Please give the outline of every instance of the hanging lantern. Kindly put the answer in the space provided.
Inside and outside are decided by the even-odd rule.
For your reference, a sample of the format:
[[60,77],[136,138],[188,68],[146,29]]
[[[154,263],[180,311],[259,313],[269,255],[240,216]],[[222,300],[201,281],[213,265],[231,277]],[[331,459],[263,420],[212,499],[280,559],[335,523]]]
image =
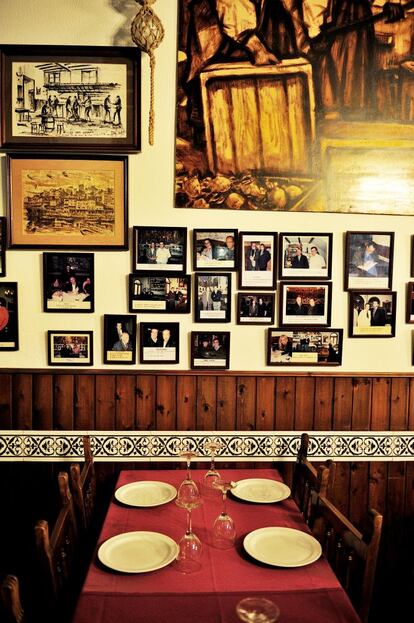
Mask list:
[[150,59],[150,101],[149,124],[149,144],[154,145],[154,97],[155,87],[154,83],[155,65],[155,58],[154,51],[160,44],[164,37],[164,28],[159,18],[155,14],[150,5],[154,4],[156,0],[136,0],[142,7],[138,12],[132,22],[131,27],[131,36],[134,43],[143,51],[149,55]]

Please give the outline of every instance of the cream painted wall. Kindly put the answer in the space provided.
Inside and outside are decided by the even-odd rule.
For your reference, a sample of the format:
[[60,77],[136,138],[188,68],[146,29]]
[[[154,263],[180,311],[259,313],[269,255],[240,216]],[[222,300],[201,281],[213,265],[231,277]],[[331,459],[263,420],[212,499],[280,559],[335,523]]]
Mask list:
[[[410,237],[414,230],[413,218],[405,217],[304,213],[259,213],[225,211],[177,210],[173,206],[176,28],[177,0],[159,0],[154,6],[166,29],[165,39],[157,53],[156,94],[156,129],[155,146],[149,147],[146,140],[149,76],[148,56],[144,56],[142,64],[143,74],[143,152],[129,157],[129,225],[179,225],[188,227],[190,236],[192,227],[236,227],[241,230],[298,231],[330,231],[334,233],[332,326],[345,328],[343,366],[324,370],[335,372],[411,372],[411,326],[405,323],[406,284],[410,277]],[[102,339],[103,313],[128,313],[127,278],[131,268],[131,252],[95,252],[96,314],[51,314],[42,312],[41,250],[8,250],[7,255],[7,276],[2,280],[17,281],[19,285],[20,350],[16,352],[0,352],[0,367],[43,368],[47,366],[46,333],[48,329],[94,330],[94,358],[96,368],[120,368],[103,364]],[[0,42],[6,44],[129,45],[129,25],[139,6],[132,0],[0,0]],[[348,294],[343,291],[343,233],[347,230],[365,230],[395,231],[394,288],[397,292],[397,336],[389,339],[347,339],[347,310]],[[233,274],[232,325],[194,324],[190,315],[183,317],[144,314],[137,318],[145,321],[167,319],[180,321],[180,363],[168,369],[189,369],[189,333],[192,329],[207,330],[231,330],[231,370],[281,370],[265,366],[265,348],[267,329],[260,327],[237,326],[235,322],[236,274]],[[2,154],[0,215],[6,214],[5,168]],[[311,367],[289,367],[287,371],[318,370]]]

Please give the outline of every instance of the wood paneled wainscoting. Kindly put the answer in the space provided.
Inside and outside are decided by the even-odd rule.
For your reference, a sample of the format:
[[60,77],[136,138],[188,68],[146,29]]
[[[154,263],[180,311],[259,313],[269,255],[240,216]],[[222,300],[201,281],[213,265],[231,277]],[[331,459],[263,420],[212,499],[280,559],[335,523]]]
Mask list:
[[[368,505],[374,507],[385,516],[385,528],[382,542],[373,621],[397,621],[396,603],[410,607],[409,598],[414,581],[414,440],[414,376],[400,374],[392,375],[301,373],[207,372],[167,371],[2,370],[0,374],[0,431],[60,431],[63,438],[66,431],[101,431],[130,433],[151,431],[152,436],[161,431],[250,431],[254,434],[276,432],[280,437],[280,466],[289,482],[293,457],[292,446],[284,442],[284,431],[288,440],[304,431],[319,431],[318,439],[328,438],[328,443],[319,447],[329,449],[332,436],[341,431],[347,432],[347,453],[340,458],[340,435],[335,438],[335,452],[326,454],[338,460],[335,484],[335,501],[353,522],[360,525]],[[3,433],[0,443],[0,471],[4,503],[0,517],[3,555],[0,572],[16,572],[9,566],[15,558],[27,559],[27,549],[30,545],[31,527],[38,518],[53,519],[57,497],[55,475],[62,465],[53,454],[47,459],[33,462],[17,443],[6,441],[7,434]],[[127,458],[113,462],[109,454],[96,464],[104,497],[112,491],[118,469],[143,465]],[[325,458],[316,451],[315,460]],[[26,441],[26,451],[33,443]]]

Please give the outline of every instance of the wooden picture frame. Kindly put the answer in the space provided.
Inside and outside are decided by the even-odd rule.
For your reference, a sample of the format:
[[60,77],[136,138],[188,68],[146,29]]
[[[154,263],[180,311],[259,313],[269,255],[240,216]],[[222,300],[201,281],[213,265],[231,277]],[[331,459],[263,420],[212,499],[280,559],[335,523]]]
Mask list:
[[239,278],[238,282],[239,290],[276,290],[276,265],[277,243],[277,234],[269,232],[259,232],[245,231],[239,233]]
[[194,296],[194,312],[195,322],[201,322],[228,323],[231,319],[231,273],[201,273],[195,273]]
[[279,278],[285,280],[291,279],[296,280],[315,280],[330,279],[332,272],[332,255],[333,233],[310,233],[284,232],[279,234]]
[[331,321],[331,309],[332,287],[331,282],[280,282],[279,309],[279,327],[296,326],[304,326],[308,327],[321,326],[329,326]]
[[239,292],[237,296],[237,324],[242,325],[266,325],[274,323],[275,309],[275,294],[267,292],[250,292],[252,293]]
[[19,332],[18,309],[18,286],[17,282],[0,282],[0,351],[15,351],[19,349]]
[[305,327],[289,327],[289,330],[272,328],[268,328],[267,362],[268,366],[295,366],[300,365],[311,366],[339,366],[342,362],[343,336],[343,329],[336,329],[332,328],[320,329]]
[[43,311],[55,313],[89,313],[94,312],[94,289],[95,284],[94,271],[94,253],[62,253],[44,252],[43,257]]
[[137,319],[136,315],[109,314],[104,314],[104,364],[134,365],[136,361],[137,327]]
[[7,156],[9,180],[9,200],[8,239],[10,248],[43,248],[116,249],[128,249],[127,174],[127,156],[75,156],[59,154],[35,156],[28,154],[11,154]]
[[7,228],[6,217],[0,217],[0,277],[6,276],[6,257],[7,235]]
[[394,247],[394,232],[364,231],[347,231],[345,239],[345,254],[344,289],[349,291],[354,290],[391,290]]
[[106,154],[117,152],[127,153],[139,151],[141,146],[140,115],[140,51],[135,47],[109,47],[2,45],[0,49],[0,72],[2,76],[0,95],[1,116],[0,147],[4,150],[19,150],[40,152],[65,150],[79,153],[83,151]]
[[48,354],[48,366],[93,366],[93,331],[71,330],[50,330],[47,332]]
[[178,322],[154,322],[156,323],[140,322],[140,363],[153,364],[159,365],[179,363],[179,344],[180,334]]
[[163,275],[155,273],[134,273],[129,275],[129,311],[143,313],[185,314],[190,312],[191,304],[191,275]]
[[229,228],[225,229],[193,229],[193,265],[194,271],[205,271],[236,270],[237,266],[237,240],[238,230]]
[[219,369],[229,369],[230,363],[230,331],[191,331],[191,369],[195,370],[200,369],[218,370]]
[[406,322],[410,324],[414,324],[414,282],[408,282],[407,285],[407,289],[406,312]]
[[396,325],[396,310],[397,292],[386,290],[364,290],[354,291],[349,291],[349,337],[358,338],[369,338],[373,337],[382,338],[395,337]]
[[133,226],[133,260],[132,273],[147,272],[170,273],[185,274],[187,263],[187,228],[183,227],[139,226]]

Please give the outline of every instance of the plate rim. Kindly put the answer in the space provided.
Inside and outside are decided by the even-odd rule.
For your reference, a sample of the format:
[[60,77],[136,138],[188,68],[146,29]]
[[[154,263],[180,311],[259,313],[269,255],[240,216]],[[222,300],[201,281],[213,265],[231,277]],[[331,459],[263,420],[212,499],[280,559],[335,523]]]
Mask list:
[[[243,540],[243,546],[245,550],[251,557],[260,562],[274,567],[287,568],[297,568],[309,565],[318,560],[322,554],[322,547],[318,540],[311,534],[302,530],[285,526],[267,526],[265,527],[259,528],[248,533]],[[247,542],[255,533],[266,532],[271,531],[269,530],[296,532],[303,534],[306,538],[310,538],[317,548],[318,555],[315,554],[309,561],[301,563],[283,563],[285,564],[270,562],[258,557],[248,549]]]
[[[176,487],[168,483],[162,481],[154,480],[140,480],[129,483],[126,483],[117,488],[114,493],[115,499],[119,502],[128,506],[133,507],[137,507],[148,508],[163,505],[171,501],[176,497],[177,493]],[[142,485],[143,484],[161,484],[165,486],[170,489],[171,493],[171,497],[161,502],[154,503],[150,504],[136,504],[123,500],[119,498],[119,491],[136,486]]]
[[267,478],[248,478],[240,480],[236,482],[239,483],[250,481],[263,481],[272,482],[282,486],[287,494],[285,497],[279,498],[277,500],[271,499],[273,500],[259,500],[249,499],[245,497],[241,497],[238,493],[238,487],[236,486],[232,491],[232,495],[242,500],[254,503],[261,503],[265,504],[276,503],[281,502],[288,498],[291,494],[291,489],[284,483],[275,479]]
[[[161,569],[170,564],[176,559],[180,548],[173,538],[161,532],[141,530],[143,531],[133,531],[123,532],[112,536],[105,540],[99,547],[97,552],[97,556],[100,562],[106,567],[114,571],[125,573],[145,573]],[[107,544],[127,536],[143,535],[143,534],[147,535],[151,534],[160,537],[165,541],[171,543],[171,548],[173,556],[165,562],[160,565],[159,564],[150,568],[142,569],[130,569],[122,568],[119,566],[114,566],[102,559],[102,551],[109,545]]]

